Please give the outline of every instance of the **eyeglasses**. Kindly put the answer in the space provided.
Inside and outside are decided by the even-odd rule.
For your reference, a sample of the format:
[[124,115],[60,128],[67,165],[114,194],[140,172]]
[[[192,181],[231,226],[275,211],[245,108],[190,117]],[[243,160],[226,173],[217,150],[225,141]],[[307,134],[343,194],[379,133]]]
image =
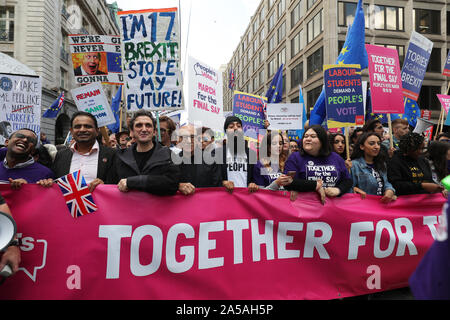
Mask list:
[[30,137],[20,133],[16,133],[14,136],[15,138],[22,139],[26,139],[27,142],[32,144],[36,146],[37,140],[36,138]]

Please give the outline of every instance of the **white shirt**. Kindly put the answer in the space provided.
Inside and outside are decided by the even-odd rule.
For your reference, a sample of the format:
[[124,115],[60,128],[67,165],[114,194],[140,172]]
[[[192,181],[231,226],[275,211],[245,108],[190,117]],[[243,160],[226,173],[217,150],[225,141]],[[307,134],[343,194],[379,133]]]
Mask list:
[[79,170],[81,171],[81,175],[85,178],[87,185],[97,178],[98,165],[99,149],[99,145],[97,140],[89,153],[83,154],[79,153],[76,149],[76,143],[70,147],[73,153],[71,165],[70,169],[70,173],[75,172]]
[[233,156],[227,147],[227,160],[226,160],[228,180],[233,182],[235,187],[239,187],[246,188],[247,186],[247,172],[248,170],[247,157],[245,153],[242,155]]

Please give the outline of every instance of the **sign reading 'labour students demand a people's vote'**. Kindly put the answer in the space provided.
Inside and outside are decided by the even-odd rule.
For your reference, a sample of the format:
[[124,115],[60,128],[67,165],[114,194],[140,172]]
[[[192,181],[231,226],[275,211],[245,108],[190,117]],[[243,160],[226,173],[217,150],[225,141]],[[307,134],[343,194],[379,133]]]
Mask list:
[[368,54],[370,83],[371,88],[372,112],[374,113],[387,114],[391,113],[398,114],[404,114],[404,105],[398,53],[395,49],[392,49],[374,45],[366,45],[366,49]]
[[257,139],[257,133],[259,129],[264,129],[264,104],[267,102],[267,98],[242,92],[235,91],[233,101],[233,115],[237,116],[242,121],[243,127],[244,132],[246,132],[246,136],[252,138]]
[[327,113],[327,124],[328,128],[339,128],[360,125],[364,123],[364,109],[362,87],[361,72],[360,65],[324,65],[324,72],[325,89]]
[[178,14],[177,7],[167,9],[154,9],[118,12],[122,42],[122,55],[125,86],[125,100],[128,110],[135,111],[142,109],[154,111],[171,110],[178,110],[182,108],[182,80],[179,65],[180,61],[179,54],[179,35]]
[[413,31],[405,58],[402,71],[402,79],[403,95],[415,101],[417,101],[426,71],[433,46],[433,42],[428,39],[417,32]]

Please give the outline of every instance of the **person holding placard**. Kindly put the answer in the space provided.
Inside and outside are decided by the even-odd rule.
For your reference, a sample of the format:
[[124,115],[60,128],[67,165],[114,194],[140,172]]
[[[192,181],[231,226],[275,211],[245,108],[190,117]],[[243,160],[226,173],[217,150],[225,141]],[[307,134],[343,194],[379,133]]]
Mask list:
[[367,194],[372,195],[382,196],[381,202],[388,203],[396,199],[395,190],[392,185],[388,180],[387,175],[387,168],[385,158],[381,152],[381,137],[377,134],[373,132],[371,133],[365,133],[359,138],[357,143],[355,146],[351,157],[353,165],[351,169],[351,174],[353,182],[353,192],[360,194],[362,199],[365,199]]
[[294,182],[285,188],[288,190],[301,191],[312,191],[320,189],[323,185],[326,196],[331,197],[339,197],[346,193],[351,189],[352,181],[343,159],[334,152],[332,152],[325,129],[318,125],[314,125],[305,129],[299,152],[292,154],[287,161],[284,170],[285,174],[295,171]]
[[395,152],[393,157],[388,163],[388,174],[389,180],[395,189],[398,196],[399,195],[425,194],[430,193],[439,193],[443,191],[443,187],[433,182],[431,168],[423,155],[424,143],[424,138],[422,135],[415,133],[408,133],[401,138],[399,144],[399,151]]

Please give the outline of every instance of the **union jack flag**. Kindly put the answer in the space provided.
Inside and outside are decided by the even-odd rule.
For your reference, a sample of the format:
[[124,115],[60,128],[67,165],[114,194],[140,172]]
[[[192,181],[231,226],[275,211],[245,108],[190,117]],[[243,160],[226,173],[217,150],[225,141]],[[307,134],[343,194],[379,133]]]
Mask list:
[[98,209],[95,203],[94,203],[92,195],[84,178],[79,171],[77,171],[60,178],[56,180],[62,192],[68,208],[73,218],[77,218],[94,212]]
[[229,77],[229,89],[233,89],[235,86],[235,75],[233,69],[234,68],[230,68]]

